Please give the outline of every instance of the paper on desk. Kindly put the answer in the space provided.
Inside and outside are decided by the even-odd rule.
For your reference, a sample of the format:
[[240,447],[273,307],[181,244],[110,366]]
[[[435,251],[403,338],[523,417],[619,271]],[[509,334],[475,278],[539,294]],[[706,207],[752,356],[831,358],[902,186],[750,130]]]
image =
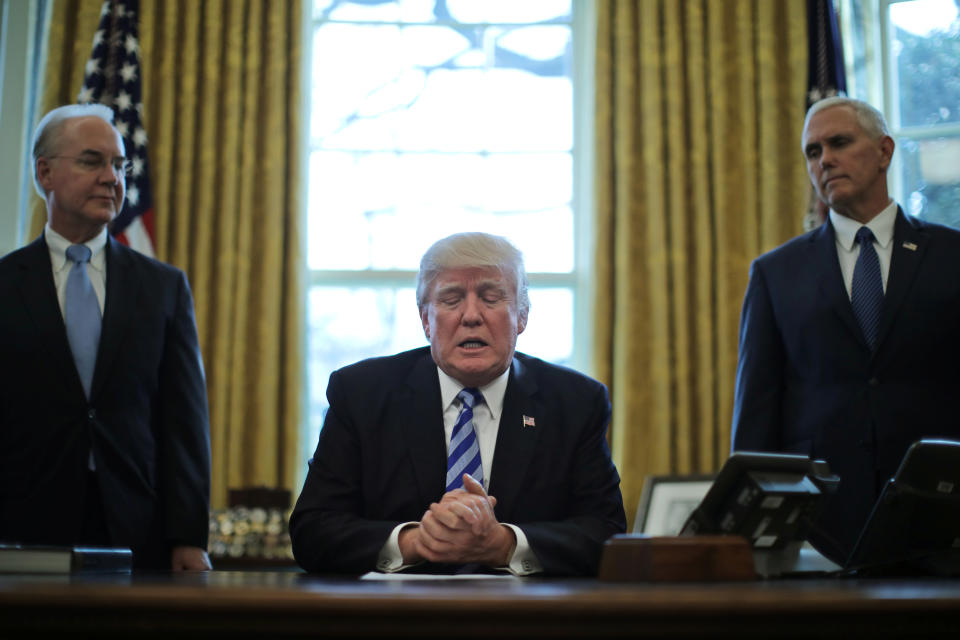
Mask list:
[[361,576],[361,580],[401,581],[418,580],[422,581],[459,580],[510,579],[519,580],[520,578],[511,574],[458,574],[454,575],[432,574],[385,573],[375,572],[369,572]]

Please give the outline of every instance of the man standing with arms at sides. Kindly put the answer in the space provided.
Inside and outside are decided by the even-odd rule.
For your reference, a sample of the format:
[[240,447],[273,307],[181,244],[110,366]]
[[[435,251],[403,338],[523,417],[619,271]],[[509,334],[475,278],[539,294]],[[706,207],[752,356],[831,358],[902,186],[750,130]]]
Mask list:
[[41,120],[33,137],[34,184],[47,205],[48,221],[40,238],[0,260],[0,422],[0,540],[30,544],[130,546],[136,569],[209,570],[206,550],[209,512],[210,443],[205,384],[190,290],[182,271],[143,256],[111,239],[107,227],[123,207],[127,165],[122,138],[112,123],[113,111],[102,105],[71,105],[54,109]]
[[417,299],[422,325],[430,346],[387,357],[363,361],[332,373],[327,392],[330,405],[308,475],[290,522],[295,557],[307,571],[361,573],[377,569],[388,572],[414,567],[425,572],[457,572],[499,569],[517,574],[595,575],[602,546],[609,537],[626,529],[618,476],[604,438],[611,411],[605,386],[585,376],[514,351],[517,337],[526,328],[529,306],[526,276],[520,252],[504,238],[481,233],[461,233],[439,240],[423,255],[418,276]]
[[740,344],[733,422],[733,450],[796,453],[826,460],[841,480],[837,493],[827,499],[809,540],[835,562],[844,563],[885,483],[891,478],[911,443],[923,437],[960,438],[960,232],[906,216],[888,194],[886,176],[895,147],[882,115],[867,103],[839,96],[818,102],[808,111],[801,141],[810,179],[831,212],[822,226],[762,256],[753,263],[741,317]]

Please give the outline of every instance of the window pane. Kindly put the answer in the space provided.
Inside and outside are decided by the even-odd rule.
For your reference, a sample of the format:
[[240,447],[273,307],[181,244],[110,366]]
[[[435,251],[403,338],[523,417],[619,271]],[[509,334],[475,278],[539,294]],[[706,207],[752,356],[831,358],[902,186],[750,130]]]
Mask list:
[[904,198],[902,204],[909,213],[923,219],[960,228],[960,136],[918,140],[906,138],[899,139],[897,148],[902,173]]
[[[303,447],[308,456],[313,453],[327,407],[326,388],[330,374],[336,369],[366,358],[387,355],[427,345],[417,311],[414,288],[326,286],[310,287],[308,298],[308,380],[309,392],[308,429]],[[517,350],[554,362],[569,363],[573,350],[573,294],[569,289],[551,288],[530,288],[531,309],[527,329],[518,339]]]
[[908,127],[960,122],[960,42],[960,18],[955,0],[911,0],[890,5],[889,11],[892,34],[891,56],[897,75],[899,126]]
[[449,8],[451,17],[456,20],[464,22],[480,22],[527,23],[559,19],[569,19],[571,10],[571,0],[447,0],[446,4]]
[[414,154],[317,151],[311,155],[308,229],[310,269],[391,269],[416,270],[424,250],[437,239],[467,229],[506,235],[525,250],[529,272],[571,272],[573,268],[572,160],[569,154]]

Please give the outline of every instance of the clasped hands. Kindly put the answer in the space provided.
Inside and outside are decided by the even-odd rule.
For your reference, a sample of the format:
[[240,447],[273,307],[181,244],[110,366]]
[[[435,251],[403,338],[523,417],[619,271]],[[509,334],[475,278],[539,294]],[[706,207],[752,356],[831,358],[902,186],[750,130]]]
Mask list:
[[494,515],[495,497],[487,495],[481,484],[467,474],[463,474],[464,488],[445,493],[439,503],[432,503],[421,519],[419,526],[411,526],[401,530],[398,540],[404,564],[414,564],[423,560],[442,563],[478,563],[496,567],[506,566],[516,544],[516,536],[510,528],[499,523]]

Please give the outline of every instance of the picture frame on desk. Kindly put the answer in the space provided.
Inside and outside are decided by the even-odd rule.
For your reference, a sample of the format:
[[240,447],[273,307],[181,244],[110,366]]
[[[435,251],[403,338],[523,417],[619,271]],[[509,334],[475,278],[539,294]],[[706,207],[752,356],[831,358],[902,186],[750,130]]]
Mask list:
[[687,475],[646,475],[633,526],[632,533],[653,536],[677,536],[691,512],[699,505],[715,478],[715,474],[691,474]]

